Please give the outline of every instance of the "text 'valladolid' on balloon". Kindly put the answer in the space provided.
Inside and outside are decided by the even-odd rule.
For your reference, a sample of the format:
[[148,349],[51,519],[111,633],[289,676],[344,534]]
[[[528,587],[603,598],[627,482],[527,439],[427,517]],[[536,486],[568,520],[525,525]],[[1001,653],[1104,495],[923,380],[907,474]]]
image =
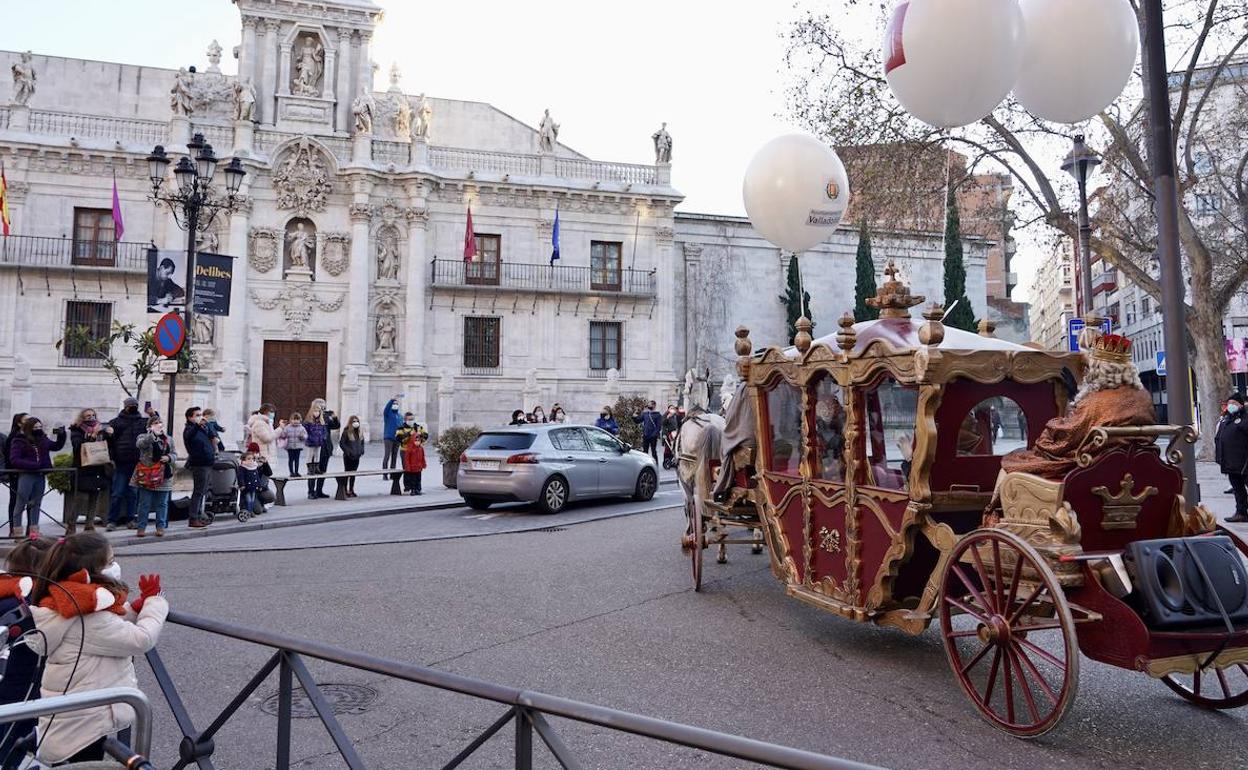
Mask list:
[[747,168],[743,183],[743,199],[748,216],[757,231],[776,246],[797,253],[807,250],[827,239],[841,222],[847,210],[850,196],[849,183],[843,163],[835,151],[813,136],[798,133],[780,136],[765,144],[756,154]]
[[1127,0],[906,0],[895,7],[883,41],[884,74],[893,94],[913,116],[936,127],[949,128],[966,125],[989,115],[1012,90],[1019,104],[1041,119],[1069,123],[1087,120],[1116,100],[1131,75],[1140,41],[1134,12]]

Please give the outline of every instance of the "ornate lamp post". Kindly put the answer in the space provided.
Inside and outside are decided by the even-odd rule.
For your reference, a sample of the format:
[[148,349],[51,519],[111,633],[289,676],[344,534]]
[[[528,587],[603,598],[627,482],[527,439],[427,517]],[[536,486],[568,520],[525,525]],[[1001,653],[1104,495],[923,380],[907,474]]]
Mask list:
[[[212,188],[218,159],[202,134],[196,133],[187,145],[190,154],[179,159],[174,168],[176,189],[164,187],[171,159],[167,156],[163,146],[157,145],[147,159],[152,187],[151,199],[155,203],[168,205],[179,228],[187,231],[184,323],[187,329],[187,350],[193,341],[193,320],[196,241],[199,232],[213,223],[220,212],[232,210],[246,172],[237,156],[224,169],[225,195]],[[176,389],[176,372],[170,376],[169,410],[166,420],[173,420]]]
[[1079,245],[1080,299],[1078,310],[1081,317],[1093,314],[1090,240],[1091,236],[1091,228],[1088,215],[1087,180],[1092,171],[1101,163],[1100,157],[1086,145],[1084,135],[1080,134],[1074,137],[1073,147],[1063,161],[1061,168],[1073,176],[1077,184],[1080,202],[1078,215],[1079,231]]

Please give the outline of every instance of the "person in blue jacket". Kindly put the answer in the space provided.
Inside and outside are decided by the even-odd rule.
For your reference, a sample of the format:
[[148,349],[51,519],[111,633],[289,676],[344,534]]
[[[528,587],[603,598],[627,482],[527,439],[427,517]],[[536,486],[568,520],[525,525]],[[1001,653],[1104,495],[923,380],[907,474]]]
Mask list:
[[394,469],[398,464],[400,452],[395,436],[397,431],[404,423],[403,413],[400,407],[400,401],[405,394],[399,394],[388,401],[383,409],[383,440],[384,444],[383,469]]
[[657,450],[657,444],[662,432],[663,416],[656,410],[656,401],[649,401],[645,410],[633,416],[634,421],[642,426],[643,442],[642,452],[648,452],[658,463]]
[[613,435],[618,435],[619,431],[618,423],[614,417],[610,406],[604,406],[599,417],[595,423],[596,427],[605,430]]

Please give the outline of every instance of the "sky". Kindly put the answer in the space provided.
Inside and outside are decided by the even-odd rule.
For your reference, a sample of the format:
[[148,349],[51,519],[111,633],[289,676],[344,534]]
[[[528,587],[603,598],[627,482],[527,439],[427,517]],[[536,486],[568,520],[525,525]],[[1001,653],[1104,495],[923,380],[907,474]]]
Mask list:
[[[597,160],[653,163],[652,135],[664,120],[673,139],[673,185],[687,197],[680,210],[720,214],[743,214],[740,179],[754,151],[772,137],[792,130],[783,113],[783,31],[797,12],[790,2],[725,3],[720,0],[635,0],[619,3],[549,0],[537,4],[500,0],[465,2],[417,2],[413,0],[380,0],[386,14],[372,41],[372,57],[379,66],[373,88],[385,91],[391,63],[399,64],[406,93],[486,102],[535,127],[546,107],[561,126],[559,141]],[[229,52],[242,39],[239,11],[230,0],[53,0],[38,5],[7,0],[12,6],[0,28],[0,49],[164,67],[206,66],[205,50],[214,38],[225,48],[221,69],[234,75],[238,65]]]

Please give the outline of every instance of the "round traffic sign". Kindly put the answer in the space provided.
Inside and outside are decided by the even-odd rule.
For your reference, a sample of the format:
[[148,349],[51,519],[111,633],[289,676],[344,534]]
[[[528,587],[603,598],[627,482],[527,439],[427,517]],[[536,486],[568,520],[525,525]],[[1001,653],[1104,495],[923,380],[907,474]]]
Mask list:
[[160,354],[166,357],[174,357],[181,351],[186,338],[186,326],[180,315],[175,312],[169,312],[162,316],[156,324],[153,335],[156,349]]

